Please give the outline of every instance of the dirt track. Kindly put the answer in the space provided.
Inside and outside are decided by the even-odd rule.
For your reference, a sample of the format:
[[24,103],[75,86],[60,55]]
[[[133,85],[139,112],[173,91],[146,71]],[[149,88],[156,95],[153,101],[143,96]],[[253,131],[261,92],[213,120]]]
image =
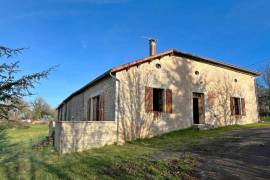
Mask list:
[[224,137],[213,140],[206,140],[201,144],[193,146],[184,151],[193,154],[195,154],[198,159],[198,162],[196,166],[196,171],[195,175],[200,179],[224,179],[228,180],[237,179],[270,179],[270,127],[261,127],[263,128],[243,129],[227,133]]

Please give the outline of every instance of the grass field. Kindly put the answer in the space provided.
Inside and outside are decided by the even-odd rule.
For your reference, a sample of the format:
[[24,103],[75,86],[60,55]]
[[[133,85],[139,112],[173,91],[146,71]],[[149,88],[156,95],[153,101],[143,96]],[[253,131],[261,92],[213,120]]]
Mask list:
[[47,147],[39,149],[32,149],[30,145],[38,139],[47,135],[47,125],[35,125],[25,129],[10,129],[0,130],[0,179],[102,179],[125,179],[162,178],[166,177],[174,179],[189,177],[192,173],[193,164],[197,161],[193,157],[186,155],[179,158],[172,157],[160,158],[155,158],[158,154],[167,149],[176,149],[185,145],[197,143],[203,138],[214,138],[220,136],[226,132],[236,129],[245,128],[249,128],[261,126],[270,126],[270,121],[259,123],[242,126],[231,126],[205,131],[194,131],[190,129],[181,130],[173,132],[151,139],[139,140],[120,146],[113,145],[87,151],[80,153],[75,153],[60,156],[54,151],[52,147]]

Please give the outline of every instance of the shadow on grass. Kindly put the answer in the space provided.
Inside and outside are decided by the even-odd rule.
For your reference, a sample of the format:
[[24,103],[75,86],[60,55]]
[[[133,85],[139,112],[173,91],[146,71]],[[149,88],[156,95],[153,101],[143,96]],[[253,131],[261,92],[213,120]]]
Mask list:
[[52,177],[56,177],[60,179],[71,179],[68,174],[64,172],[64,169],[60,169],[57,165],[46,163],[45,161],[36,159],[35,158],[34,156],[30,156],[29,158],[30,162],[31,170],[30,168],[31,173],[30,175],[31,179],[38,179],[36,173],[38,169],[43,171],[46,172],[44,176],[47,177],[50,175]]
[[45,177],[56,177],[60,179],[70,179],[63,171],[63,170],[58,168],[53,164],[48,163],[47,164],[48,160],[43,160],[48,156],[53,155],[47,152],[46,149],[33,150],[31,145],[31,141],[24,141],[17,143],[13,143],[10,141],[10,137],[8,137],[8,129],[0,127],[0,171],[1,179],[6,179],[10,180],[17,179],[39,179],[38,176]]
[[6,178],[9,179],[14,179],[17,177],[17,173],[14,172],[18,172],[20,168],[18,159],[19,159],[20,154],[16,147],[17,147],[17,144],[11,144],[8,139],[7,137],[7,133],[5,129],[1,128],[0,131],[0,168],[1,176]]

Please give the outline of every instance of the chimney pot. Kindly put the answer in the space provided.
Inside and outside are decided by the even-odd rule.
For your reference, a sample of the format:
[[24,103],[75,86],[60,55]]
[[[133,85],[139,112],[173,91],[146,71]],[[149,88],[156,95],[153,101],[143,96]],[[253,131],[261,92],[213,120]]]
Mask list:
[[157,49],[156,45],[157,46],[156,40],[154,39],[149,39],[149,50],[150,56],[152,56],[157,54],[156,47]]

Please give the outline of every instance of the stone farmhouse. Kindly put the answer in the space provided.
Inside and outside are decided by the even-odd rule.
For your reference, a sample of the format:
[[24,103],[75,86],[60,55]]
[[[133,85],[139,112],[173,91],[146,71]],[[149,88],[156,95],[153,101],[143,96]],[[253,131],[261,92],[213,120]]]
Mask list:
[[174,50],[170,50],[160,53],[156,53],[156,41],[152,38],[149,42],[150,56],[111,69],[90,82],[66,98],[58,107],[58,119],[55,124],[54,143],[55,148],[61,153],[66,153],[85,150],[111,144],[121,144],[139,138],[147,138],[183,128],[188,128],[194,126],[205,126],[216,127],[234,124],[245,124],[258,122],[258,115],[255,82],[255,78],[259,75],[257,72],[231,65],[221,62]]

